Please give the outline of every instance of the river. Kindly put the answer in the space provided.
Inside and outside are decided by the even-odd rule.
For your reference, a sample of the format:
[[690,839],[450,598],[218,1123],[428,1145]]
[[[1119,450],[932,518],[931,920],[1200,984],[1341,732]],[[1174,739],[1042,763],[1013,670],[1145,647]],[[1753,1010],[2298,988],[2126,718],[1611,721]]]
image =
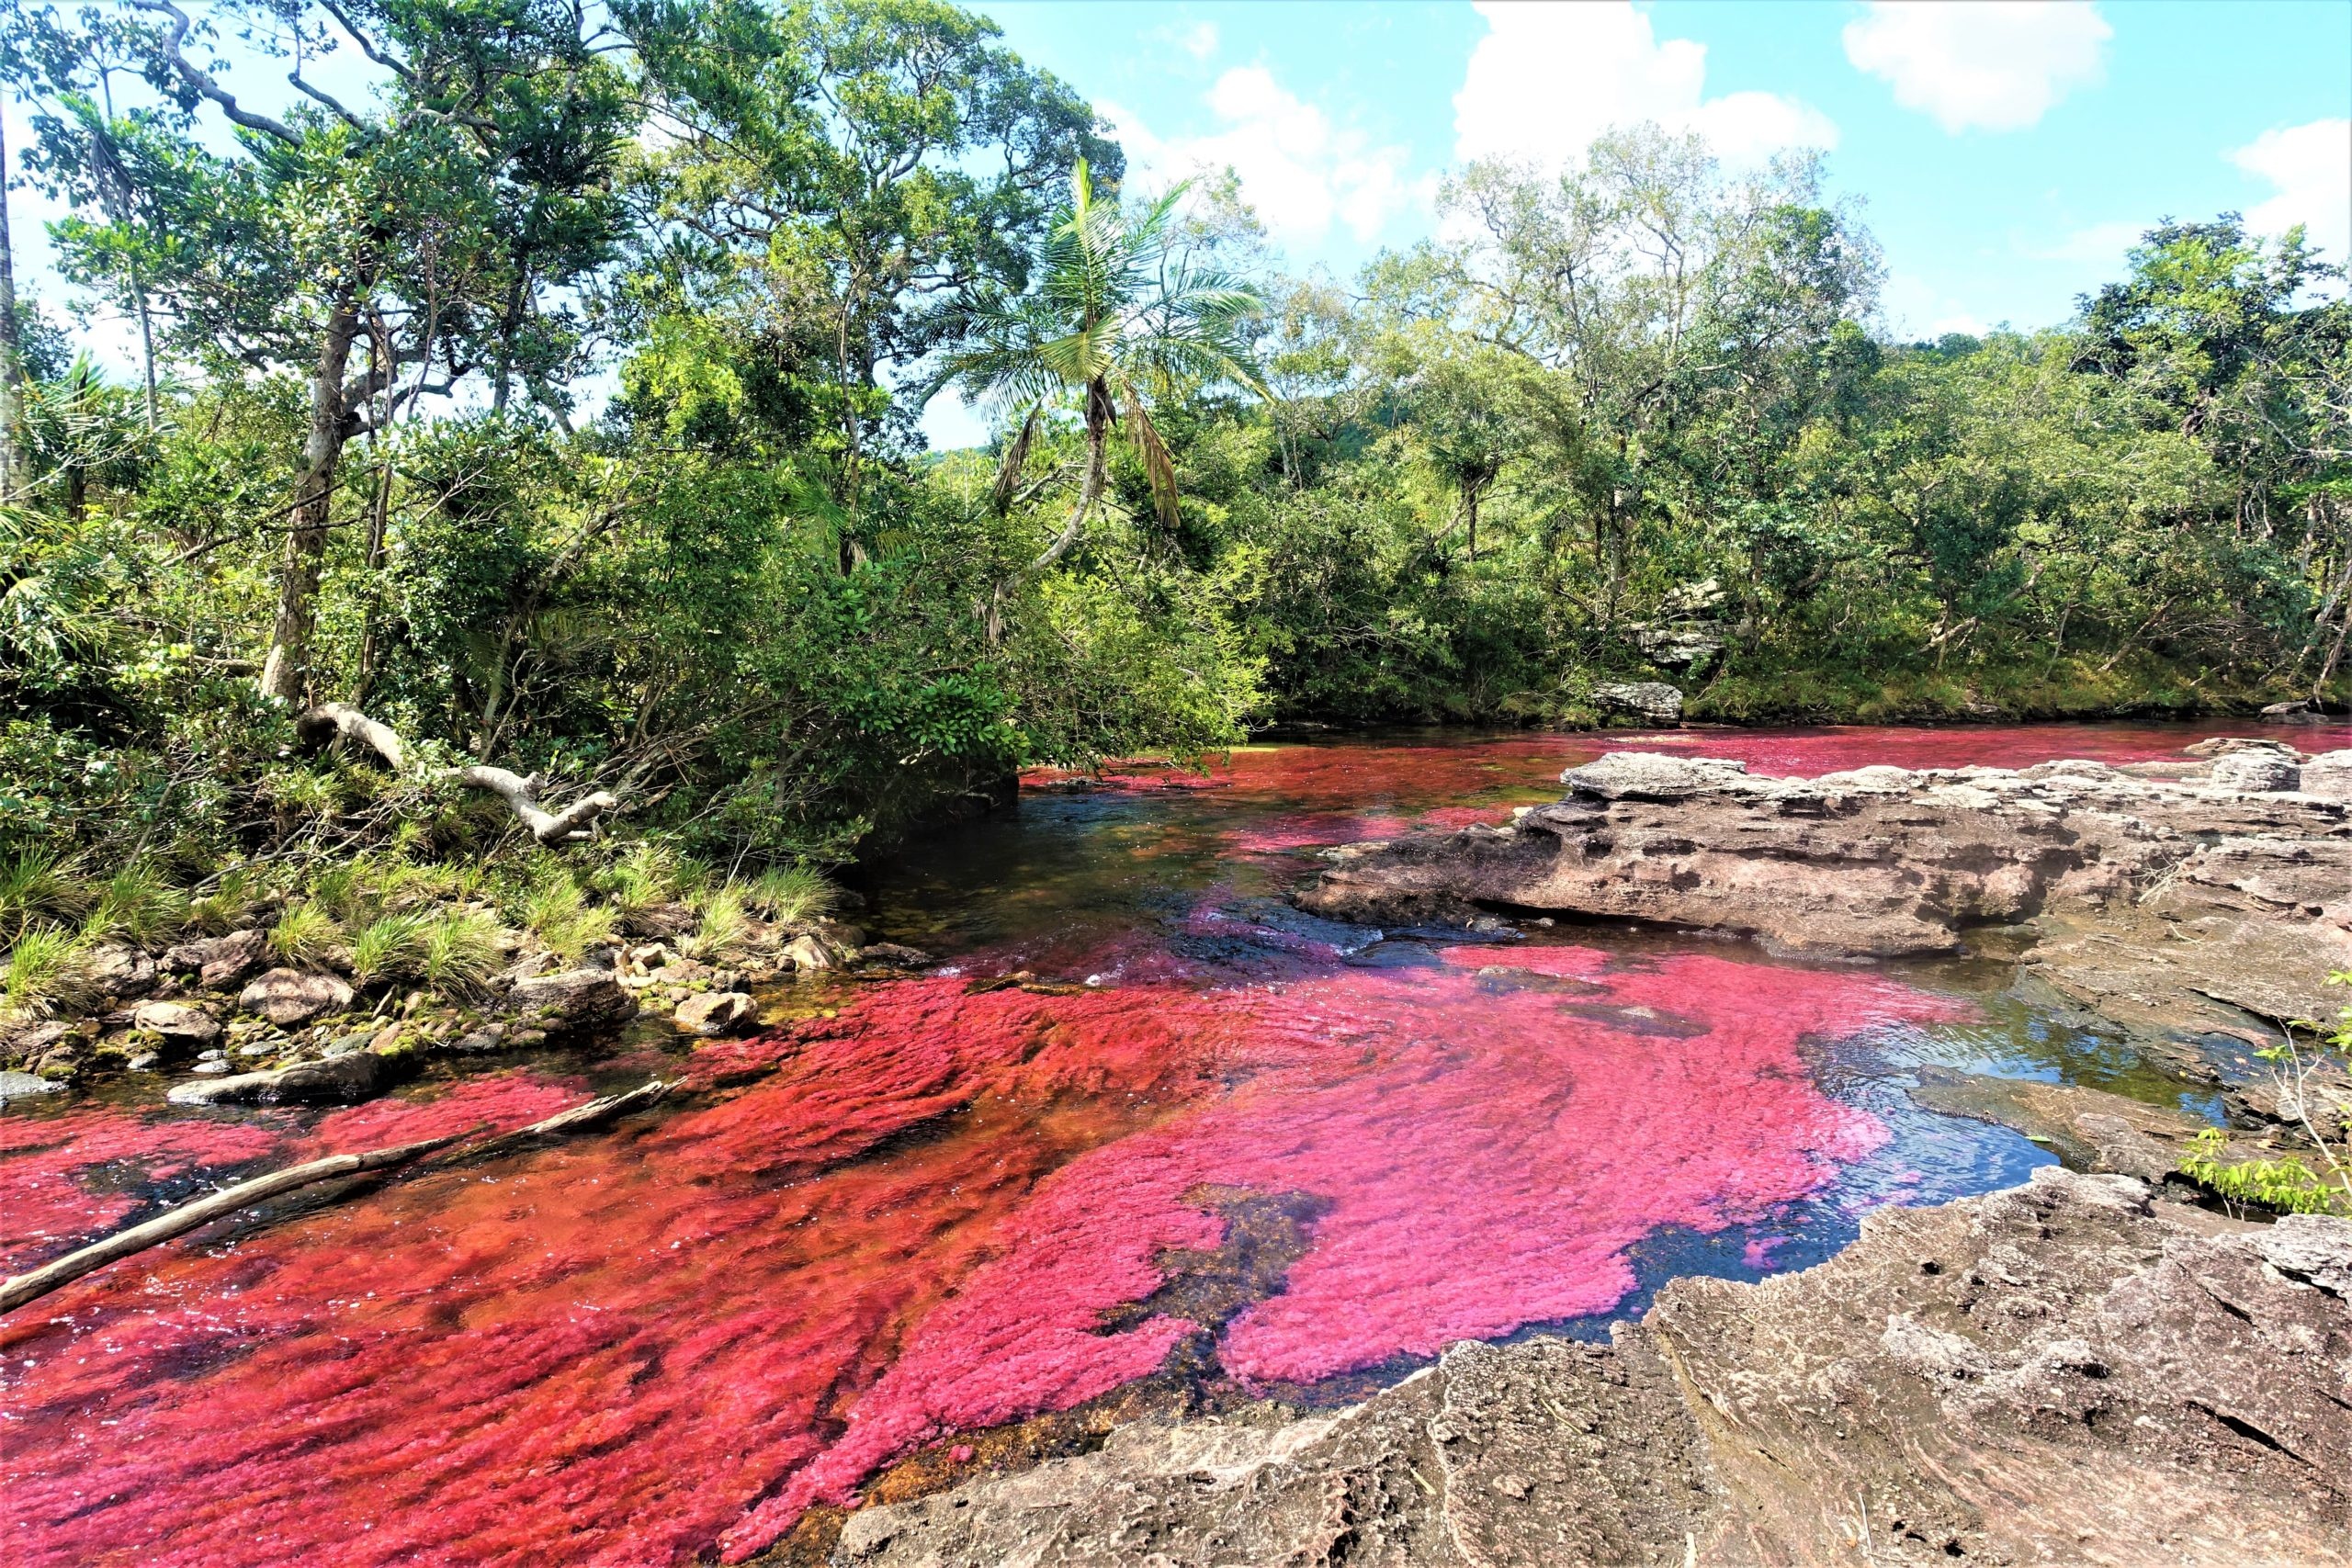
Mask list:
[[1698,732],[1648,738],[1420,733],[1243,750],[1205,775],[1138,763],[1097,779],[1033,774],[1017,812],[952,830],[864,874],[869,929],[945,960],[922,977],[805,984],[767,998],[775,1028],[747,1040],[690,1046],[646,1031],[612,1051],[433,1073],[395,1098],[333,1112],[175,1113],[89,1101],[0,1116],[0,1262],[12,1271],[235,1174],[486,1122],[514,1123],[655,1075],[685,1080],[663,1113],[530,1154],[436,1170],[164,1247],[66,1288],[0,1326],[0,1484],[8,1562],[25,1564],[656,1563],[760,1554],[809,1514],[851,1506],[891,1467],[919,1478],[1010,1457],[1012,1424],[1140,1396],[1199,1406],[1261,1395],[1333,1401],[1404,1375],[1453,1339],[1600,1333],[1683,1273],[1753,1279],[1833,1254],[1876,1206],[1935,1202],[2016,1182],[2051,1156],[2008,1130],[1921,1111],[1903,1092],[1921,1065],[2071,1081],[2207,1110],[2199,1090],[2008,996],[2006,967],[1976,959],[1869,965],[1779,960],[1747,944],[1601,925],[1376,932],[1302,916],[1281,901],[1323,846],[1422,826],[1459,826],[1556,795],[1559,769],[1627,745],[1744,757],[1759,772],[2154,757],[2244,724]]

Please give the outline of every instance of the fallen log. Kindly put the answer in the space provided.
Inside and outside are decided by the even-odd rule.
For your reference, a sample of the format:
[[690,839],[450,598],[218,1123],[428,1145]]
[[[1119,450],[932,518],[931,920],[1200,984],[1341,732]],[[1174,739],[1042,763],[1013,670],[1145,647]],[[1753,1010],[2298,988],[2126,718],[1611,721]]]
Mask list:
[[[471,1134],[463,1133],[360,1153],[332,1156],[249,1179],[178,1207],[0,1283],[0,1313],[10,1312],[97,1269],[266,1200],[331,1179],[396,1168],[462,1142]],[[574,1106],[525,1127],[487,1139],[460,1152],[469,1158],[503,1152],[533,1139],[583,1131],[660,1100],[674,1085],[656,1078],[639,1088]]]
[[32,1270],[0,1282],[0,1314],[17,1309],[90,1272],[267,1199],[328,1179],[397,1167],[458,1142],[464,1134],[453,1135],[361,1153],[327,1156],[238,1183],[76,1250]]

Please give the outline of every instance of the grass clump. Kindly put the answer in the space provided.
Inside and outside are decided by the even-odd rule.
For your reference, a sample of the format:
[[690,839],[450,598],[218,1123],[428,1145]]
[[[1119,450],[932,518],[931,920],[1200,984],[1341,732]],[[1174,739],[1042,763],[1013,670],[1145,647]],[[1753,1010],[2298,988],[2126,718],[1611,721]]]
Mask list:
[[743,893],[739,885],[730,882],[704,893],[696,901],[700,920],[696,931],[684,945],[692,956],[707,960],[741,941],[747,930]]
[[344,933],[340,924],[315,902],[308,901],[289,906],[280,915],[268,934],[268,947],[278,959],[288,964],[315,967],[323,965],[342,947]]
[[530,930],[548,950],[567,961],[577,960],[588,948],[613,939],[618,920],[613,908],[590,903],[580,885],[568,869],[553,866],[536,874],[512,911],[518,923]]
[[248,864],[232,864],[221,870],[212,880],[209,887],[189,899],[185,914],[186,926],[209,935],[219,935],[251,926],[258,917],[269,892],[259,872]]
[[116,872],[103,886],[85,924],[85,935],[93,938],[120,938],[143,946],[179,930],[187,919],[188,901],[185,894],[166,882],[152,866],[135,863]]
[[496,925],[488,916],[472,911],[448,915],[428,923],[423,931],[418,971],[427,984],[446,996],[458,999],[480,995],[503,965],[503,955]]
[[28,844],[0,864],[0,939],[13,939],[29,931],[38,924],[60,922],[80,914],[89,902],[75,878],[71,862],[44,847]]
[[62,1009],[70,1009],[94,998],[96,987],[87,968],[85,941],[60,925],[42,925],[21,931],[12,947],[4,969],[0,967],[0,1011],[16,1018],[42,1018]]
[[831,912],[841,902],[841,891],[820,872],[805,864],[772,867],[752,879],[745,892],[745,902],[767,917],[781,922],[796,922],[816,919]]
[[420,914],[394,913],[379,917],[358,931],[350,946],[350,964],[353,982],[363,987],[413,978],[424,972],[432,923]]

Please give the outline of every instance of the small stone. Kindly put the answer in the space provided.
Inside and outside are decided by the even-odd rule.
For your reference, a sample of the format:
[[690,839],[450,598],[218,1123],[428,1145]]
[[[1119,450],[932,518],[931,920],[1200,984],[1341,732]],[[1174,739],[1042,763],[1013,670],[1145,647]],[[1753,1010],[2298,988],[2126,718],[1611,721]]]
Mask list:
[[1525,1498],[1532,1489],[1532,1483],[1527,1478],[1514,1472],[1506,1472],[1497,1477],[1493,1483],[1494,1490],[1500,1495],[1516,1499]]
[[126,1069],[133,1071],[147,1071],[156,1069],[162,1064],[162,1057],[157,1053],[144,1052],[130,1056],[126,1063]]
[[499,1049],[505,1043],[506,1026],[502,1023],[492,1023],[463,1034],[448,1043],[448,1049],[469,1053],[479,1053]]
[[190,1070],[197,1075],[214,1076],[225,1075],[231,1072],[231,1065],[225,1060],[217,1058],[199,1061],[194,1065]]
[[367,1043],[368,1049],[380,1053],[390,1050],[399,1044],[403,1033],[398,1025],[391,1025],[378,1031]]
[[698,1035],[716,1035],[730,1032],[752,1020],[756,1009],[752,998],[741,991],[702,993],[689,998],[679,1005],[673,1020],[681,1031]]
[[337,976],[280,967],[263,974],[245,987],[239,997],[239,1005],[283,1029],[309,1021],[322,1015],[348,1009],[355,996],[351,987]]

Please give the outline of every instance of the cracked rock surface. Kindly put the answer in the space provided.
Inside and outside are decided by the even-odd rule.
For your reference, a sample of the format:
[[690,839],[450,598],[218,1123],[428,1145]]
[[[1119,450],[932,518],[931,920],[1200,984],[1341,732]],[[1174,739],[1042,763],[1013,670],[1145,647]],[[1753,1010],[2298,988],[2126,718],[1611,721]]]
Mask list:
[[1317,914],[1395,925],[1497,908],[1652,922],[1750,935],[1782,952],[1885,958],[1961,952],[1973,931],[1996,927],[2032,943],[2021,958],[2037,998],[2146,1038],[2270,1043],[2284,1021],[2333,1016],[2327,973],[2352,966],[2352,751],[2310,757],[2274,745],[2127,767],[2061,760],[2023,770],[1866,768],[1809,779],[1750,775],[1739,761],[1628,752],[1566,772],[1564,799],[1521,812],[1513,824],[1348,847],[1294,900]]
[[852,1516],[833,1552],[836,1563],[878,1568],[981,1563],[1188,1568],[1246,1564],[1930,1563],[2345,1564],[2352,1552],[2352,1221],[2302,1216],[2256,1228],[2161,1202],[2137,1179],[2051,1168],[2021,1187],[1932,1209],[1881,1211],[1847,1251],[1815,1268],[1752,1284],[1683,1279],[1604,1348],[1554,1338],[1453,1348],[1438,1364],[1351,1408],[1324,1413],[1263,1405],[1216,1420],[1143,1422],[1115,1430],[1099,1450]]

